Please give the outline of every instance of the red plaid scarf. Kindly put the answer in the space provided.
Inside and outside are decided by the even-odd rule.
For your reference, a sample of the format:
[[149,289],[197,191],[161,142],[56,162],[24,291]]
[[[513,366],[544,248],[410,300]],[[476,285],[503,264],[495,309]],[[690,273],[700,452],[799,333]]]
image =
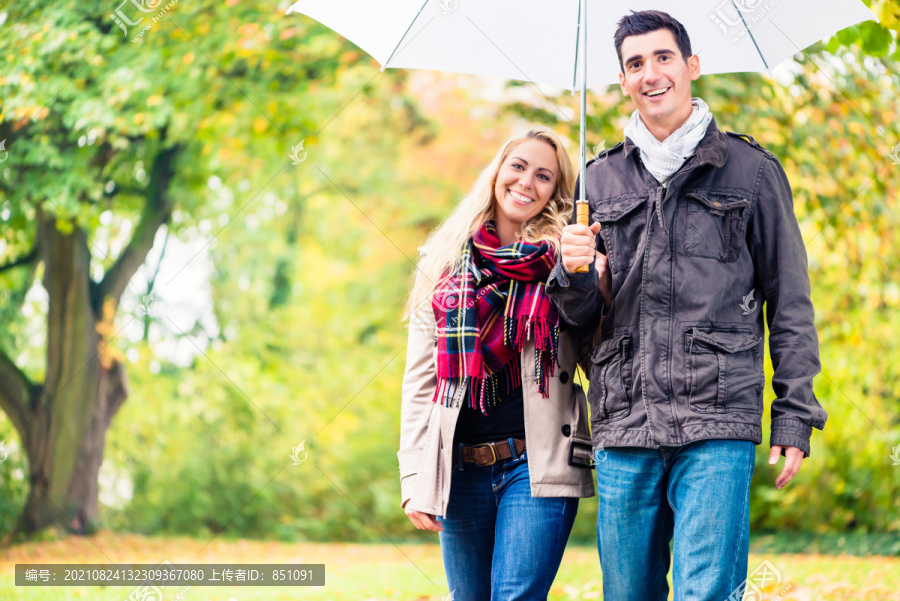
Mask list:
[[545,242],[535,245],[520,241],[501,247],[493,222],[488,221],[471,238],[463,251],[462,271],[443,279],[433,295],[432,304],[436,319],[438,344],[437,377],[439,381],[434,399],[450,406],[462,387],[470,393],[470,404],[474,410],[477,398],[480,410],[487,416],[486,401],[495,406],[501,397],[500,384],[507,393],[521,385],[520,353],[525,340],[535,337],[535,380],[543,397],[548,398],[548,379],[552,376],[557,357],[559,316],[557,310],[545,293],[546,281],[556,262],[551,244]]

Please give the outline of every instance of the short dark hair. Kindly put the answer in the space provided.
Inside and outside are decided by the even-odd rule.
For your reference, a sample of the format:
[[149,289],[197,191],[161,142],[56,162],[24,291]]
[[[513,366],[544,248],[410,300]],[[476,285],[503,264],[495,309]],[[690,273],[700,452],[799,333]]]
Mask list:
[[692,55],[690,39],[684,26],[677,20],[667,13],[661,11],[649,10],[647,11],[634,12],[621,18],[618,23],[614,38],[617,53],[621,69],[624,75],[624,67],[621,50],[622,44],[626,37],[645,34],[662,29],[670,30],[685,61]]

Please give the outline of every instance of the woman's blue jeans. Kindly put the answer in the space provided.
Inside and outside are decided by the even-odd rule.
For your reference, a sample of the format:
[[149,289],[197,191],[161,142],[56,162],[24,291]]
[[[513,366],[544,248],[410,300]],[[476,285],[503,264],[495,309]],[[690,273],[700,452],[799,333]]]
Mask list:
[[437,518],[444,528],[439,537],[449,588],[455,601],[482,601],[545,600],[557,572],[577,512],[578,498],[560,497],[531,497],[526,451],[518,455],[512,438],[508,438],[512,456],[487,467],[461,461],[460,444],[456,449],[447,514]]
[[670,564],[670,541],[674,538],[673,584],[675,601],[720,601],[743,598],[742,587],[747,576],[749,541],[749,500],[750,482],[754,469],[755,445],[752,441],[729,440],[704,440],[677,447],[654,449],[617,447],[595,450],[599,501],[597,525],[597,536],[602,575],[604,601],[665,601],[668,597],[667,575]]

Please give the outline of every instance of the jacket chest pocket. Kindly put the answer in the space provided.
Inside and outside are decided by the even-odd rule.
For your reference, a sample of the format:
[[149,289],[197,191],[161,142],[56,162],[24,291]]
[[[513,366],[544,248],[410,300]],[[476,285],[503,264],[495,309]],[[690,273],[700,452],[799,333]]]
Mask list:
[[600,235],[604,242],[611,272],[615,274],[630,269],[635,261],[644,236],[647,217],[645,207],[650,195],[644,194],[629,194],[601,201],[595,206],[592,216],[592,221],[599,221],[601,225]]
[[764,382],[764,373],[759,349],[762,338],[757,338],[750,331],[718,330],[707,328],[690,327],[685,329],[685,371],[690,409],[700,413],[718,413],[745,412],[762,414],[762,393]]
[[684,251],[687,256],[715,259],[724,263],[730,263],[737,259],[743,246],[748,212],[751,201],[738,193],[694,190],[686,193],[687,203],[687,211],[684,244]]
[[[625,418],[630,414],[632,403],[631,387],[632,383],[632,340],[630,335],[612,337],[601,343],[592,351],[591,388],[591,397],[598,400],[595,407],[592,403],[592,410],[597,410],[597,415],[592,416],[592,422],[610,422]],[[600,391],[599,395],[594,391]]]

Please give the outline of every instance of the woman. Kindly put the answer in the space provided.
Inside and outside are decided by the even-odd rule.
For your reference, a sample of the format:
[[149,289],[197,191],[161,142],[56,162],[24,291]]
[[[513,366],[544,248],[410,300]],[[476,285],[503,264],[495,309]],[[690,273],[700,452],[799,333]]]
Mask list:
[[577,512],[578,498],[594,496],[592,473],[580,458],[591,454],[590,433],[584,392],[574,382],[576,351],[569,333],[544,292],[544,285],[559,256],[559,237],[572,212],[573,167],[559,137],[547,127],[536,127],[506,143],[450,217],[430,235],[422,251],[406,313],[411,319],[402,397],[399,459],[403,507],[416,528],[438,531],[449,587],[456,601],[545,599],[558,569]]

